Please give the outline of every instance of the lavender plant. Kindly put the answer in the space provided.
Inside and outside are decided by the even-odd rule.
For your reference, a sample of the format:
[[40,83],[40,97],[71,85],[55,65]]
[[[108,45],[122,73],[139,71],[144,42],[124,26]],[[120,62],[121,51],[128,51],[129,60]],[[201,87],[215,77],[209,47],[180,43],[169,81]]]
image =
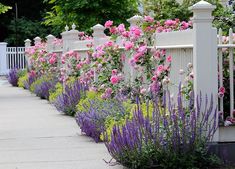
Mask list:
[[56,100],[53,103],[57,109],[58,111],[63,112],[68,115],[73,116],[75,115],[76,111],[76,106],[80,100],[84,95],[87,88],[81,84],[80,83],[79,81],[75,81],[73,84],[69,85],[67,84],[64,88],[64,90],[62,94],[58,96]]
[[29,91],[31,84],[32,86],[32,83],[36,80],[36,76],[33,76],[29,74],[26,80],[25,82],[24,80],[24,85],[25,89],[28,89]]
[[[148,112],[149,116],[144,116],[138,100],[137,101],[137,107],[131,120],[127,120],[125,125],[121,126],[114,126],[112,132],[110,141],[107,134],[106,135],[105,144],[112,157],[119,163],[129,168],[136,169],[152,168],[169,169],[208,168],[218,164],[217,159],[214,155],[210,155],[208,152],[209,145],[207,143],[212,140],[214,134],[217,128],[217,123],[216,119],[217,109],[214,109],[213,98],[209,101],[207,97],[206,98],[205,109],[202,109],[202,95],[198,96],[196,100],[196,109],[190,105],[193,101],[193,96],[191,96],[191,103],[188,107],[183,106],[181,91],[179,91],[178,100],[177,104],[175,105],[170,101],[171,99],[165,96],[170,94],[164,93],[163,98],[155,97],[152,101],[154,105],[154,109],[153,112]],[[190,114],[186,113],[190,110]]]
[[101,141],[100,135],[106,130],[105,125],[106,119],[109,118],[114,118],[117,120],[124,117],[126,115],[126,111],[125,109],[119,101],[112,99],[113,100],[109,100],[93,99],[95,100],[90,100],[88,105],[84,104],[83,106],[85,111],[79,112],[76,115],[76,121],[79,126],[80,126],[82,133],[83,131],[86,135],[91,137],[97,142]]
[[12,69],[9,71],[8,78],[8,82],[13,86],[18,86],[18,69]]
[[48,101],[49,97],[49,93],[51,89],[52,90],[54,89],[57,82],[56,78],[47,76],[42,76],[38,78],[30,85],[30,91],[34,93],[42,99],[47,99]]

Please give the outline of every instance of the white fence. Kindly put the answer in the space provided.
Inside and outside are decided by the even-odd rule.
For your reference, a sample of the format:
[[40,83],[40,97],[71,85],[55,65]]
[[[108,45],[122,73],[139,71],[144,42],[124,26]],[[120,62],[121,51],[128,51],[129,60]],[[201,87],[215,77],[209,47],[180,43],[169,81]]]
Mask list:
[[25,47],[7,47],[7,43],[0,43],[0,75],[6,75],[9,71],[11,69],[17,68],[21,69],[25,69],[27,63],[25,55]]

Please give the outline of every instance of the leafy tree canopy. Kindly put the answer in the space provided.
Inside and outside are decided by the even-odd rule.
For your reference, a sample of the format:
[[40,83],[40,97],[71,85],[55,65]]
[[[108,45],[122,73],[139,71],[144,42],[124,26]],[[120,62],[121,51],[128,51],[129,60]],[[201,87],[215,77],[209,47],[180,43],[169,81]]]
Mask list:
[[10,8],[11,10],[11,7],[9,6],[3,5],[1,2],[0,4],[0,14],[3,13],[7,12]]
[[83,30],[90,31],[91,27],[98,23],[102,24],[108,20],[113,20],[117,23],[125,23],[127,19],[137,13],[137,0],[81,0],[44,0],[45,4],[52,5],[51,10],[46,13],[44,24],[52,26],[55,30],[60,32],[64,29],[65,25],[71,25],[74,23],[79,26],[78,30]]

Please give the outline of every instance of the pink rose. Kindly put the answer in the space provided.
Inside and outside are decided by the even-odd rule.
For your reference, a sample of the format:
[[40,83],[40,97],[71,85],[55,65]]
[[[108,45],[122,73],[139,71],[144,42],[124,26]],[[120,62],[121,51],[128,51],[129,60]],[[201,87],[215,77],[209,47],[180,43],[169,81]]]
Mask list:
[[111,41],[109,41],[105,43],[106,48],[107,47],[109,47],[113,46],[113,42]]
[[51,57],[49,60],[50,65],[51,64],[54,64],[56,62],[56,58],[55,57]]
[[77,64],[76,67],[78,70],[81,69],[82,65],[81,67],[81,64]]
[[224,94],[225,92],[225,88],[224,87],[220,87],[219,90],[220,93]]
[[152,81],[156,81],[157,79],[156,75],[155,77],[154,75],[151,79]]
[[163,65],[159,65],[157,69],[158,72],[162,72],[164,70],[164,66]]
[[125,25],[124,24],[120,24],[117,28],[120,33],[121,33],[127,30],[125,30]]
[[130,29],[131,34],[133,34],[136,38],[140,37],[142,31],[141,30],[138,26],[132,26]]
[[117,69],[113,69],[112,71],[112,75],[116,75],[117,73]]
[[146,53],[147,51],[147,46],[141,46],[140,48],[139,46],[138,52],[142,54]]
[[133,48],[134,47],[134,43],[129,41],[128,41],[126,42],[125,42],[124,46],[126,50],[129,50]]
[[149,16],[145,16],[144,19],[146,22],[150,22],[150,23],[154,22],[154,19],[153,18]]
[[172,60],[172,56],[169,55],[166,59],[166,61],[170,63]]
[[109,28],[113,25],[113,21],[109,20],[107,21],[106,21],[104,26],[106,27],[104,28]]
[[118,83],[119,81],[119,80],[118,76],[114,75],[110,78],[111,83],[114,85]]

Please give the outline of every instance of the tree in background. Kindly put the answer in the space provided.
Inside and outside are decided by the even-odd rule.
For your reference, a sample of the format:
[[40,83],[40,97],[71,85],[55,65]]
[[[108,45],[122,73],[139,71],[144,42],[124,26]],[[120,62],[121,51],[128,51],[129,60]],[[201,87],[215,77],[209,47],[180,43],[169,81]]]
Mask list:
[[[0,15],[0,33],[1,31],[0,37],[0,41],[4,41],[8,43],[8,46],[20,46],[24,45],[24,40],[27,38],[31,38],[31,39],[37,36],[44,38],[46,34],[47,34],[51,33],[50,28],[45,26],[41,25],[42,20],[42,16],[46,11],[47,7],[43,2],[43,0],[31,1],[33,0],[1,0],[1,3],[5,5],[6,6],[11,6],[12,10],[9,11],[3,15]],[[16,6],[18,9],[17,13],[16,11]]]
[[52,5],[52,8],[46,13],[44,24],[47,25],[52,26],[55,31],[60,31],[64,30],[65,25],[71,25],[74,23],[79,26],[79,30],[85,31],[89,32],[91,27],[98,23],[103,24],[108,20],[113,20],[116,24],[122,23],[126,23],[126,19],[131,17],[137,13],[137,0],[78,0],[45,0],[44,2],[49,5]]
[[10,8],[11,10],[11,7],[9,6],[3,5],[1,2],[0,4],[0,14],[3,13],[7,12]]

